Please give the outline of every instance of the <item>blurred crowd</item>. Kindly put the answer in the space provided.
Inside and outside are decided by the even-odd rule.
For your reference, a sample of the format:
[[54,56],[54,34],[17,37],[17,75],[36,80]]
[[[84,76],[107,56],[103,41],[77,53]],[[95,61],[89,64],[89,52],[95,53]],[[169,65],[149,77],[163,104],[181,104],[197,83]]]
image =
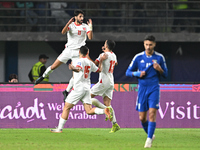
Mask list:
[[42,32],[47,31],[56,32],[60,32],[63,27],[67,22],[73,15],[74,9],[80,9],[84,10],[86,19],[92,18],[94,25],[94,30],[98,32],[200,32],[199,22],[200,10],[200,2],[197,0],[170,0],[166,2],[160,1],[161,2],[156,2],[152,0],[142,2],[142,0],[140,2],[136,1],[128,2],[100,2],[96,3],[92,2],[40,2],[6,2],[0,2],[0,31],[4,32],[9,31],[15,32],[16,31]]

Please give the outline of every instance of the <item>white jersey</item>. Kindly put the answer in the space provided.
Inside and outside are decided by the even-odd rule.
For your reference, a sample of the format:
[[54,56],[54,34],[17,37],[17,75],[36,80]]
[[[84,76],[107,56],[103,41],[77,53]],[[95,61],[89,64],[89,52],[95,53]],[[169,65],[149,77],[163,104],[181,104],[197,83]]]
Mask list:
[[73,87],[76,91],[76,88],[81,88],[79,87],[83,88],[82,87],[86,89],[90,90],[91,83],[90,80],[90,76],[91,72],[97,72],[99,69],[94,63],[85,57],[86,58],[80,58],[73,64],[76,64],[75,67],[79,67],[81,68],[80,72],[74,72],[74,85]]
[[[115,54],[112,52],[105,52],[108,56],[108,58],[102,62],[103,68],[99,76],[99,82],[109,82],[109,84],[114,85],[114,80],[113,73],[116,62],[117,64],[117,59]],[[95,60],[100,61],[100,56]],[[103,53],[99,55],[105,54]]]
[[83,23],[79,25],[78,25],[74,22],[72,22],[68,27],[69,31],[67,33],[68,42],[64,45],[67,47],[71,49],[79,49],[80,47],[85,45],[86,44],[87,34],[89,31],[90,33],[90,29],[88,25],[84,23]]

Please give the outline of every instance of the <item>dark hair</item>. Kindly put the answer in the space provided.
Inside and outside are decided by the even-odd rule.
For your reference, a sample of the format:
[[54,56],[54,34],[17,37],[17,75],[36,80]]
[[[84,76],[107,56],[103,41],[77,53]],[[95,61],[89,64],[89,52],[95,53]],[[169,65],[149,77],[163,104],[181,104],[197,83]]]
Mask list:
[[88,50],[89,50],[87,46],[82,46],[80,49],[80,53],[85,56],[88,52]]
[[50,58],[44,54],[42,54],[39,56],[39,61],[41,58],[48,59]]
[[154,42],[155,42],[155,37],[152,35],[147,35],[146,37],[145,35],[144,41],[147,40]]
[[107,44],[109,50],[113,50],[114,49],[116,44],[115,43],[113,40],[107,40],[106,44]]
[[10,74],[9,77],[9,81],[11,81],[13,79],[18,79],[18,76],[15,74]]
[[83,14],[84,16],[84,12],[81,10],[80,9],[76,9],[74,12],[74,16],[78,16],[79,14]]

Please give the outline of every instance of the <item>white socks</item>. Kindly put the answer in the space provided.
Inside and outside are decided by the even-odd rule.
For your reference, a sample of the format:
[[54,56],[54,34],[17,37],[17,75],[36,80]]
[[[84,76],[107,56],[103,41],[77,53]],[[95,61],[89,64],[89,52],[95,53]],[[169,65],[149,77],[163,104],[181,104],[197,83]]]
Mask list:
[[95,114],[99,114],[97,115],[101,114],[105,114],[104,109],[98,108],[96,106],[95,110]]
[[[97,107],[100,108],[104,109],[108,106],[106,106],[99,101],[99,100],[95,98],[91,98],[92,104]],[[116,119],[115,113],[113,108],[113,118],[112,123],[113,125],[117,122]],[[112,108],[111,104],[109,107],[111,107]],[[95,108],[95,112],[96,114],[96,110]],[[98,111],[98,110],[97,109],[97,111]]]
[[72,88],[74,84],[74,78],[72,77],[69,82],[68,87],[66,89],[67,93],[68,91],[69,93]]
[[[113,108],[113,119],[112,121],[111,121],[113,125],[117,122],[116,119],[115,113]],[[109,107],[111,107],[112,108],[111,104]]]
[[58,127],[58,129],[63,129],[65,124],[67,120],[66,120],[61,117],[60,116]]
[[51,70],[51,66],[49,66],[45,71],[42,76],[45,77],[49,75],[49,74],[53,72],[53,70]]
[[101,103],[98,99],[94,98],[91,98],[92,104],[97,107],[100,108],[105,109],[107,107],[105,105]]

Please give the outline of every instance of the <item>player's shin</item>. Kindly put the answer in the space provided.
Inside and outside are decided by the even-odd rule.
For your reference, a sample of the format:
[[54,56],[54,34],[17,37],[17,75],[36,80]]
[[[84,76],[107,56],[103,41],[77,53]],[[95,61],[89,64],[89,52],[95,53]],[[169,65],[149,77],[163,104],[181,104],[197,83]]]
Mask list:
[[95,108],[94,112],[96,112],[94,113],[99,115],[100,114],[105,114],[104,109],[99,108]]
[[42,76],[43,77],[45,78],[47,76],[54,71],[50,68],[52,67],[50,65],[45,71]]
[[148,138],[151,138],[152,139],[156,126],[156,122],[150,122],[149,120],[148,125]]
[[111,105],[108,107],[111,107],[113,111],[112,110],[113,120],[111,122],[113,126],[117,121],[116,120],[115,112]]
[[100,108],[105,109],[107,107],[105,105],[101,103],[98,99],[94,98],[91,98],[92,104],[97,107]]
[[60,116],[58,127],[57,128],[59,129],[63,129],[65,124],[67,120],[66,120],[61,117]]
[[149,121],[148,120],[144,123],[141,122],[141,124],[145,132],[148,134],[148,123]]

